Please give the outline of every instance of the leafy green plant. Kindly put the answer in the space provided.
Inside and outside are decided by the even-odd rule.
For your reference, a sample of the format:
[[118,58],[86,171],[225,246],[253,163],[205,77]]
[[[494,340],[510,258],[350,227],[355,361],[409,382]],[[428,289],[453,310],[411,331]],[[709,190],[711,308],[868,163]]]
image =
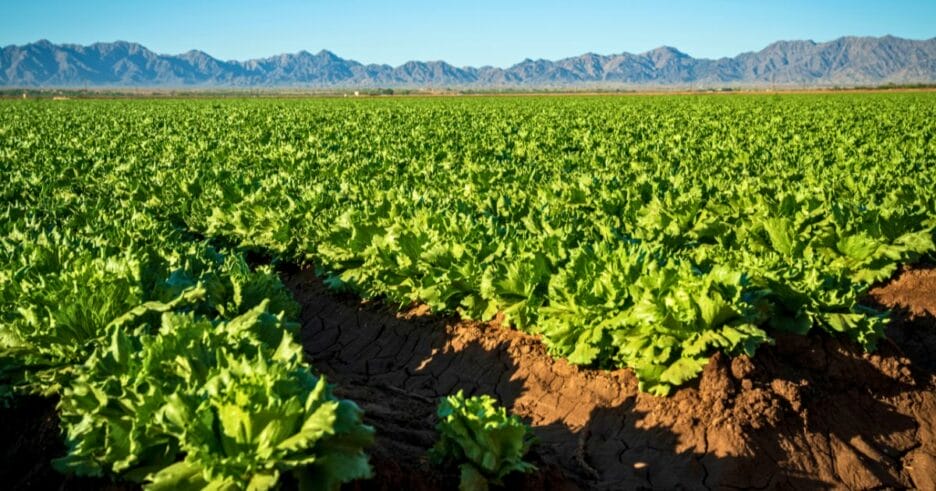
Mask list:
[[[22,378],[20,359],[43,367],[88,354],[83,338],[137,300],[166,302],[200,281],[206,292],[195,308],[204,315],[235,316],[256,303],[237,304],[233,269],[211,266],[220,276],[169,261],[168,248],[187,258],[185,248],[206,238],[291,262],[312,263],[331,286],[404,304],[419,302],[472,319],[488,320],[501,313],[504,324],[542,336],[553,354],[587,366],[634,368],[644,389],[661,394],[694,377],[703,361],[715,351],[751,353],[775,331],[806,333],[816,328],[873,350],[884,331],[889,315],[861,303],[870,287],[906,265],[936,254],[936,175],[933,171],[936,111],[932,94],[911,94],[712,98],[487,98],[428,100],[187,101],[183,104],[148,101],[86,101],[64,106],[0,103],[0,132],[18,137],[0,139],[0,292],[0,336],[19,353],[0,361],[5,380]],[[104,283],[93,278],[108,259],[131,271],[144,250],[156,250],[156,258],[190,273],[175,275],[177,287],[146,289],[116,267]],[[25,259],[40,254],[29,246],[41,233],[66,235],[94,258],[48,262],[63,271],[36,274]],[[63,340],[44,354],[27,350],[39,338]],[[55,305],[59,296],[76,305],[74,311]],[[83,283],[96,285],[97,296],[80,291]]]
[[504,477],[513,472],[533,472],[537,467],[522,460],[534,440],[529,428],[517,415],[511,415],[491,397],[486,395],[467,397],[460,391],[454,395],[442,398],[437,411],[439,421],[436,427],[440,434],[440,438],[429,454],[436,464],[454,463],[460,466],[460,489],[464,491],[488,489],[489,483],[501,485]]
[[684,261],[666,260],[643,248],[634,246],[586,248],[574,252],[566,267],[550,279],[548,305],[540,310],[540,332],[550,352],[575,364],[624,365],[633,368],[639,379],[641,389],[660,395],[666,395],[670,389],[696,377],[702,370],[711,351],[717,349],[730,354],[754,354],[756,348],[771,339],[756,325],[763,320],[757,306],[761,301],[760,295],[748,286],[748,279],[741,273],[719,266],[703,273]]
[[251,270],[238,254],[223,254],[206,244],[177,245],[176,250],[160,250],[150,247],[126,248],[113,252],[107,248],[96,247],[70,235],[41,233],[18,236],[25,244],[6,244],[6,269],[15,271],[9,281],[0,286],[0,297],[5,313],[0,329],[0,363],[7,368],[4,378],[10,387],[20,391],[47,394],[58,392],[75,366],[84,362],[105,339],[108,326],[125,323],[137,308],[142,315],[168,311],[194,312],[211,317],[231,318],[248,311],[266,299],[271,310],[295,319],[299,307],[269,266]]
[[371,475],[364,449],[372,440],[373,430],[361,423],[361,412],[353,402],[335,399],[323,378],[314,376],[302,360],[302,349],[292,338],[295,327],[267,310],[269,302],[265,302],[233,319],[212,321],[192,314],[162,313],[155,334],[130,334],[127,329],[111,328],[109,342],[88,359],[73,382],[63,390],[59,407],[63,429],[67,432],[68,455],[54,463],[59,470],[85,475],[100,475],[111,472],[145,483],[147,489],[269,489],[275,487],[283,473],[292,473],[299,482],[315,489],[336,489],[340,483]]

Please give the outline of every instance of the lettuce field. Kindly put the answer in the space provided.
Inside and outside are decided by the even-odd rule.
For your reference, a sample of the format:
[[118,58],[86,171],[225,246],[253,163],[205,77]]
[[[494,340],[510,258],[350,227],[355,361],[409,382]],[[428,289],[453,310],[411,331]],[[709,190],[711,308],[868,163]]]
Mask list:
[[[936,254],[936,93],[770,95],[0,101],[0,403],[9,410],[48,403],[62,445],[43,454],[47,471],[153,489],[338,488],[343,482],[379,488],[455,486],[459,465],[463,490],[498,486],[595,488],[761,486],[927,487],[926,475],[936,475],[936,423],[900,413],[907,423],[888,427],[899,407],[936,408],[936,377],[932,358],[936,281],[929,273]],[[448,385],[428,371],[420,387],[404,382],[372,401],[394,369],[411,377],[468,331],[511,340],[500,360],[525,345],[510,374],[478,355],[451,353],[450,364],[479,372]],[[412,425],[430,427],[459,407],[475,415],[439,429],[456,459],[430,459],[421,452],[441,436],[420,433],[405,451],[390,448],[410,423],[382,426],[395,399],[432,412]],[[384,347],[404,328],[403,352],[382,361],[325,338],[337,308],[358,319],[340,329],[340,338]],[[889,303],[871,293],[901,279],[919,281],[911,291],[923,304]],[[867,410],[847,429],[834,422],[834,399]],[[550,370],[547,384],[519,375],[531,358]],[[592,402],[585,390],[606,377],[621,385]],[[453,403],[456,390],[493,397],[517,414],[508,416],[492,399]],[[422,339],[440,339],[446,345],[410,360]],[[766,464],[767,483],[732,480]],[[373,362],[352,377],[335,359]],[[726,424],[724,442],[692,428]],[[374,335],[360,316],[388,319]],[[418,485],[388,472],[434,476]],[[521,397],[558,400],[548,412]],[[334,310],[310,307],[309,288]],[[611,426],[640,414],[653,423]],[[800,358],[826,352],[816,367]],[[879,421],[879,428],[863,428],[861,417]],[[769,438],[789,444],[767,448]],[[616,465],[601,459],[615,452]]]

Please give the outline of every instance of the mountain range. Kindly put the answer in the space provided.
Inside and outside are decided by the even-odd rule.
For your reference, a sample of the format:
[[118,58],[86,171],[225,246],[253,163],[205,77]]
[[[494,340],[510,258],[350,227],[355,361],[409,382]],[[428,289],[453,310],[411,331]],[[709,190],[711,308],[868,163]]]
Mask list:
[[313,54],[306,51],[244,61],[222,61],[196,49],[179,55],[160,55],[139,44],[121,41],[88,45],[56,44],[43,40],[21,46],[10,45],[0,49],[0,87],[47,87],[248,88],[267,87],[330,88],[517,88],[669,86],[721,87],[742,86],[848,86],[896,83],[936,83],[936,38],[915,41],[886,35],[882,37],[843,37],[829,42],[799,41],[777,41],[761,50],[718,59],[694,58],[668,45],[638,54],[626,53],[603,55],[590,53],[554,61],[528,59],[507,68],[490,67],[457,67],[442,61],[411,61],[396,67],[384,64],[365,64],[342,58],[326,50]]

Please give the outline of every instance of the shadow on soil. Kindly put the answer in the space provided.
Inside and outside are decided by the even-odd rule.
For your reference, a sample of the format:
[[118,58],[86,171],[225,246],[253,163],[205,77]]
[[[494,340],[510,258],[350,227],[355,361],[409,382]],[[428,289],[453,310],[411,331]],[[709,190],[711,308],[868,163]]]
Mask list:
[[5,490],[109,490],[113,491],[134,489],[139,487],[120,483],[115,483],[107,479],[67,476],[59,473],[52,468],[51,460],[63,456],[66,450],[59,428],[54,399],[30,396],[18,398],[14,407],[0,409],[0,482]]
[[628,371],[603,372],[576,368],[550,358],[535,338],[491,324],[468,323],[414,309],[399,315],[395,307],[328,292],[310,271],[285,271],[282,278],[302,305],[303,343],[314,365],[337,385],[336,393],[359,403],[379,436],[371,453],[377,477],[351,486],[357,489],[454,489],[457,485],[457,472],[430,467],[425,455],[436,439],[434,409],[440,397],[463,389],[468,394],[488,393],[530,423],[539,441],[530,458],[541,469],[537,474],[510,477],[507,489],[746,489],[920,487],[933,461],[933,428],[919,426],[936,408],[933,386],[935,338],[929,333],[933,319],[897,322],[892,332],[895,342],[886,341],[874,356],[826,336],[780,336],[775,347],[764,347],[755,359],[713,357],[700,380],[664,399],[641,394]]

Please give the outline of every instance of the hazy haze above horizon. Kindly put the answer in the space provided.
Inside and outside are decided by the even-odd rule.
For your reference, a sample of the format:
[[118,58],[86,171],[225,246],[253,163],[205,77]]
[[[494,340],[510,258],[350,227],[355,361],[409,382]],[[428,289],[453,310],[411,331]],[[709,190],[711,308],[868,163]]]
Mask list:
[[929,39],[936,35],[936,1],[827,1],[745,2],[732,0],[655,2],[580,1],[573,4],[555,1],[478,1],[446,4],[426,1],[383,2],[364,0],[337,2],[266,2],[205,0],[195,5],[177,0],[158,2],[74,1],[16,2],[7,6],[0,22],[0,45],[23,44],[46,38],[56,43],[88,44],[100,41],[126,40],[140,43],[159,53],[175,54],[198,48],[219,59],[244,60],[303,50],[315,52],[324,48],[359,62],[398,65],[410,60],[444,60],[457,66],[509,66],[527,58],[557,59],[589,52],[604,54],[646,51],[666,44],[696,57],[717,58],[758,50],[775,40],[830,40],[844,35],[877,36],[888,34],[913,39]]

